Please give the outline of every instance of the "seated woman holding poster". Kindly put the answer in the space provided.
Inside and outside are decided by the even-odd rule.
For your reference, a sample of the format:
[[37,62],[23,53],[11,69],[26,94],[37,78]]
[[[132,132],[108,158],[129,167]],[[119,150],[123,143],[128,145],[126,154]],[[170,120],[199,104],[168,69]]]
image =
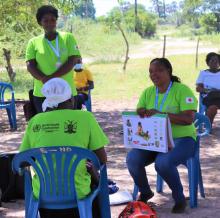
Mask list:
[[146,202],[155,195],[154,194],[149,186],[146,174],[145,167],[154,162],[156,170],[159,174],[166,182],[172,191],[172,196],[175,202],[174,206],[172,209],[172,213],[183,213],[186,206],[186,200],[183,193],[183,189],[177,169],[177,166],[181,164],[194,155],[195,151],[196,130],[193,123],[194,117],[194,113],[197,109],[197,101],[193,93],[187,86],[180,83],[180,79],[177,77],[172,75],[172,65],[166,58],[156,58],[151,61],[149,71],[151,79],[154,85],[144,90],[139,100],[137,107],[137,113],[142,117],[149,117],[159,113],[163,114],[167,114],[171,122],[173,136],[175,147],[167,153],[160,153],[152,151],[136,149],[132,149],[127,156],[127,165],[130,173],[139,189],[140,193],[139,200],[145,202]]

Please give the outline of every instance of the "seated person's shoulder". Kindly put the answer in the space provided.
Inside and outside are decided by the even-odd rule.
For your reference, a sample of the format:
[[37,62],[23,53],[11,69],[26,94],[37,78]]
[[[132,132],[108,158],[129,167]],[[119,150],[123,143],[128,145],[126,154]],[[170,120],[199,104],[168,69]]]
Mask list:
[[145,88],[142,93],[150,93],[155,92],[156,88],[155,86],[151,86],[146,88]]
[[175,81],[174,85],[177,91],[183,92],[187,90],[192,90],[189,88],[190,87],[185,84],[176,82]]
[[83,68],[83,72],[88,75],[92,75],[92,72],[89,70],[85,68],[84,70]]
[[70,114],[70,115],[74,116],[78,116],[76,117],[83,119],[81,118],[86,119],[94,119],[94,116],[91,112],[83,110],[68,110]]
[[174,86],[175,94],[175,95],[179,96],[183,96],[181,95],[186,96],[184,95],[188,94],[194,95],[193,92],[190,87],[185,84],[176,82],[172,85]]

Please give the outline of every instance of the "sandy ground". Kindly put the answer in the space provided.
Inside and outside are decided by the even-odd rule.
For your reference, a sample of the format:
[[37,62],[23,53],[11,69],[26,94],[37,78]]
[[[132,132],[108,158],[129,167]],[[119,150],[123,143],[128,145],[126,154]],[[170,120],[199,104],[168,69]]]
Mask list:
[[[205,200],[199,197],[198,204],[199,202],[198,208],[194,209],[187,208],[185,214],[179,215],[174,215],[169,212],[173,204],[171,193],[166,185],[163,194],[155,194],[151,201],[154,205],[154,207],[157,212],[159,218],[170,218],[174,217],[181,218],[205,218],[220,217],[220,186],[219,188],[220,180],[220,160],[219,156],[220,152],[219,138],[220,134],[220,116],[218,116],[215,123],[213,134],[201,140],[201,163],[206,196]],[[94,102],[93,107],[95,116],[110,139],[110,143],[106,148],[108,156],[108,174],[110,178],[116,181],[121,190],[125,190],[132,191],[133,183],[131,178],[128,173],[125,162],[126,150],[123,145],[123,140],[120,131],[122,130],[121,119],[121,112],[125,110],[132,110],[137,101],[136,100],[129,102],[125,101],[105,102]],[[21,141],[25,126],[25,122],[22,111],[22,105],[17,105],[18,130],[12,133],[9,129],[6,113],[0,110],[0,152],[7,151],[16,150]],[[14,217],[19,218],[24,217],[24,205],[23,201],[18,201],[15,203],[3,203],[2,207],[0,207],[0,218],[5,217],[10,218]],[[183,167],[179,167],[179,169],[184,187],[185,195],[188,196],[187,170]],[[152,185],[152,189],[155,190],[155,181],[156,175],[153,164],[147,170],[149,180]],[[125,205],[111,207],[112,214],[112,218],[117,218],[119,214],[125,206]]]

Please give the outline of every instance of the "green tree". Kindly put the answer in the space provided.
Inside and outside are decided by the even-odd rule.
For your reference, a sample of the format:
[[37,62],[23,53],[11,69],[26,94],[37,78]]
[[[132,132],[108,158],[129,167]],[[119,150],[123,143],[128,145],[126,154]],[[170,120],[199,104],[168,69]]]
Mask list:
[[199,17],[201,16],[202,12],[202,7],[201,7],[203,3],[203,0],[185,0],[184,4],[183,13],[187,21],[193,24],[194,27],[197,28],[199,27]]
[[166,16],[166,11],[165,0],[161,1],[162,0],[151,0],[152,3],[154,7],[155,12],[157,13],[160,18],[165,18]]
[[16,53],[16,55],[20,56],[24,55],[24,48],[28,40],[32,37],[39,34],[41,30],[38,24],[37,24],[35,15],[38,8],[45,4],[52,4],[63,12],[67,14],[71,12],[76,7],[77,0],[8,0],[6,1],[0,1],[0,44],[5,46],[8,49],[12,49],[12,53]]
[[82,1],[77,1],[79,2],[75,5],[74,14],[83,18],[88,18],[95,19],[95,15],[96,11],[92,0],[80,0]]
[[202,27],[202,29],[203,29],[205,33],[210,34],[213,32],[217,32],[217,17],[214,15],[216,14],[210,13],[206,14],[204,14],[199,18],[199,22]]
[[[155,15],[148,12],[146,10],[144,6],[140,4],[138,4],[137,9],[137,14],[138,14],[136,22],[136,32],[137,32],[143,37],[149,37],[153,36],[156,31],[157,20]],[[133,31],[135,28],[135,24],[134,22],[135,18],[134,9],[134,5],[131,5],[130,9],[128,9],[124,16],[125,22],[127,26],[128,30]]]
[[184,5],[183,13],[188,22],[192,23],[194,27],[198,28],[201,27],[207,34],[207,32],[220,31],[220,1],[218,0],[185,0]]

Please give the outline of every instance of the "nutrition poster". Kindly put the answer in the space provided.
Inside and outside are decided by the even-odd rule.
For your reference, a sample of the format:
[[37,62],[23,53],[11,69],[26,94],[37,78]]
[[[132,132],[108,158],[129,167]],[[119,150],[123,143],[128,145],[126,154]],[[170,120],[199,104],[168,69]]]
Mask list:
[[161,152],[165,153],[174,146],[172,135],[171,126],[170,121],[167,115],[161,114],[156,115],[149,118],[141,118],[134,112],[122,112],[123,123],[124,143],[126,147],[131,148],[135,148],[153,151]]

